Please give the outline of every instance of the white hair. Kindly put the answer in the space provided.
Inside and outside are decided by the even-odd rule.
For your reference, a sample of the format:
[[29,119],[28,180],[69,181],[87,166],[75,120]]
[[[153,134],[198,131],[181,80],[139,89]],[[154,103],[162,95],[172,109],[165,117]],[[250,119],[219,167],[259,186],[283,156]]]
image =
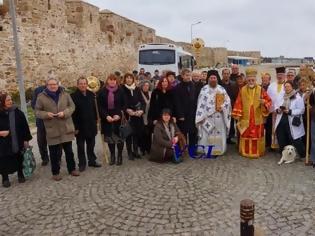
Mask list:
[[59,81],[54,73],[54,72],[55,71],[51,70],[48,72],[48,76],[46,80],[46,83],[47,85],[49,81],[54,80],[59,84]]
[[286,74],[290,73],[294,73],[292,74],[296,75],[296,70],[294,69],[290,69],[288,70],[287,70]]

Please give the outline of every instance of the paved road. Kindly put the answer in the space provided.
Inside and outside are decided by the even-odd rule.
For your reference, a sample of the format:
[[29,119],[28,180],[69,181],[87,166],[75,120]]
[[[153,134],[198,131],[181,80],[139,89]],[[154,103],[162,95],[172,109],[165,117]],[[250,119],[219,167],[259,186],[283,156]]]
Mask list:
[[[259,160],[249,160],[238,156],[231,145],[226,156],[213,160],[198,160],[188,159],[180,165],[151,163],[145,159],[133,161],[124,160],[123,166],[107,166],[97,169],[88,168],[80,177],[71,177],[66,173],[65,160],[63,159],[61,173],[64,179],[60,182],[53,182],[51,178],[50,167],[39,167],[32,178],[24,184],[18,184],[15,176],[11,176],[12,187],[8,189],[0,188],[0,235],[141,235],[239,235],[239,208],[240,200],[247,198],[253,199],[256,204],[255,224],[263,229],[266,235],[315,235],[315,170],[310,167],[305,167],[301,161],[289,165],[277,166],[278,156],[274,154],[270,154]],[[101,157],[101,145],[97,145],[97,154]]]

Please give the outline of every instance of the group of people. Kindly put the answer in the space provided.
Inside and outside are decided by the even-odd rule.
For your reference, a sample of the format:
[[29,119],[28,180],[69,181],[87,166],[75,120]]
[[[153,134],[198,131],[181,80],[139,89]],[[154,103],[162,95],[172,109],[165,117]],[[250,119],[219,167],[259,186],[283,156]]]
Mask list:
[[[217,69],[196,73],[184,68],[179,76],[171,71],[164,71],[161,76],[157,70],[153,77],[142,69],[138,72],[127,73],[122,76],[118,73],[110,74],[96,93],[89,91],[87,78],[81,76],[77,81],[77,90],[70,95],[60,86],[58,78],[51,72],[43,85],[34,91],[32,106],[36,115],[37,139],[43,167],[51,163],[52,178],[56,181],[61,180],[60,169],[62,150],[65,154],[68,173],[73,176],[77,176],[88,167],[101,167],[94,152],[98,120],[100,124],[103,141],[107,143],[110,154],[109,165],[123,165],[123,151],[125,143],[129,161],[139,159],[147,153],[150,161],[161,162],[172,161],[176,163],[181,162],[174,158],[174,149],[176,145],[188,143],[192,154],[201,150],[197,148],[212,145],[212,156],[224,155],[228,145],[237,143],[240,154],[245,157],[257,158],[265,154],[265,149],[278,145],[280,151],[287,145],[294,145],[302,159],[306,156],[305,141],[305,103],[308,99],[313,106],[315,102],[314,93],[308,89],[310,80],[303,77],[302,68],[299,76],[295,76],[294,71],[287,71],[284,67],[276,68],[277,81],[271,83],[271,75],[263,73],[261,86],[257,84],[257,69],[247,67],[245,75],[240,73],[237,65],[232,65],[232,72],[228,67],[222,70],[222,79]],[[0,101],[0,171],[4,187],[9,187],[10,183],[8,175],[17,171],[19,183],[25,181],[22,170],[23,150],[32,138],[24,114],[12,104],[12,100],[9,94],[1,92]],[[78,158],[78,171],[71,143],[76,139]],[[126,138],[123,134],[127,123],[131,130]],[[315,135],[315,114],[312,119],[312,135]],[[312,157],[315,158],[315,143],[312,147]],[[315,86],[315,79],[311,81]]]

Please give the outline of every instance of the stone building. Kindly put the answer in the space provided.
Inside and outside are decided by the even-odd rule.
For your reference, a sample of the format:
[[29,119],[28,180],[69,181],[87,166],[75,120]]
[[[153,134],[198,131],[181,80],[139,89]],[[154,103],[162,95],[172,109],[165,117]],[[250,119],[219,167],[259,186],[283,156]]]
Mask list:
[[[135,68],[137,64],[136,57],[138,45],[155,41],[155,30],[137,23],[108,11],[100,11],[97,7],[82,1],[66,0],[17,0],[17,20],[22,61],[26,87],[33,87],[38,80],[45,79],[49,70],[54,69],[61,80],[64,86],[72,86],[80,74],[88,75],[92,73],[101,79],[116,70],[129,71]],[[4,18],[0,18],[0,25],[4,26],[0,33],[0,86],[14,91],[16,87],[16,70],[10,17],[7,13]]]

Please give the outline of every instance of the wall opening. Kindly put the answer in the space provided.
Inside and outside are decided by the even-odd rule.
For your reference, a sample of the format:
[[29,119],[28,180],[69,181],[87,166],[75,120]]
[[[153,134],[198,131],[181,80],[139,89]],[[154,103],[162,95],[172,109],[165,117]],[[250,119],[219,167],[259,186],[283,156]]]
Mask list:
[[90,13],[90,23],[92,23],[93,22],[92,13]]
[[3,31],[3,26],[0,25],[0,31]]
[[51,10],[51,4],[50,0],[48,0],[48,10]]

